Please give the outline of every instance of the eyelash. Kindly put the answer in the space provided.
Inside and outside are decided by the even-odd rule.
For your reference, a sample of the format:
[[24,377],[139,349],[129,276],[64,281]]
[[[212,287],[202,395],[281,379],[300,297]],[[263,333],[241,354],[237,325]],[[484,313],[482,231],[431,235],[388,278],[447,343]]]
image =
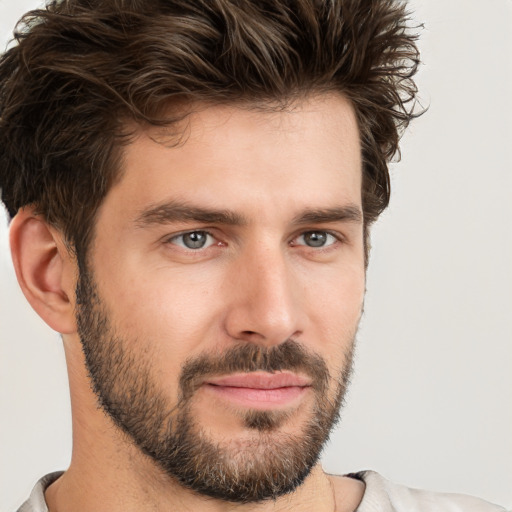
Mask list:
[[[317,251],[328,250],[338,242],[343,242],[343,238],[339,233],[326,230],[319,229],[315,230],[311,230],[303,231],[292,239],[289,243],[292,247],[302,246]],[[186,244],[178,244],[174,242],[178,239],[183,239],[186,235],[199,234],[203,234],[214,239],[216,238],[213,233],[205,229],[197,229],[176,234],[171,237],[166,239],[165,243],[171,244],[179,246],[183,249],[192,252],[198,252],[201,250],[205,250],[215,245],[222,245],[222,242],[215,243],[211,243],[206,247],[200,247],[194,248],[183,246]],[[304,243],[302,244],[295,243],[296,240],[302,237],[315,233],[318,234],[323,234],[334,239],[331,243],[315,247]]]
[[[185,237],[187,235],[191,235],[195,233],[199,233],[204,234],[208,237],[215,239],[215,235],[207,230],[202,229],[193,230],[184,232],[174,235],[166,240],[166,243],[177,245],[174,241],[181,238]],[[213,245],[220,245],[220,241],[218,244],[213,243],[209,245],[205,248],[204,247],[194,248],[185,247],[181,246],[182,249],[187,250],[193,252],[197,252],[202,249],[207,249]]]
[[[294,246],[301,245],[310,249],[319,250],[317,251],[324,250],[328,250],[338,242],[342,242],[343,239],[339,233],[332,232],[328,230],[316,229],[318,230],[310,230],[302,232],[292,240],[291,245]],[[317,247],[309,245],[303,244],[293,244],[293,241],[299,238],[304,237],[309,234],[324,234],[328,237],[332,237],[333,241],[325,245],[319,246]]]

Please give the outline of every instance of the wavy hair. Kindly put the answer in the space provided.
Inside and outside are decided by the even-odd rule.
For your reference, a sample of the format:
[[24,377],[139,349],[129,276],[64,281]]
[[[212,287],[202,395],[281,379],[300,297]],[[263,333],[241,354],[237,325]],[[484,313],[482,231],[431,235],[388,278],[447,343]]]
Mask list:
[[173,126],[182,116],[172,110],[172,104],[248,102],[270,108],[285,108],[298,98],[317,93],[337,91],[351,100],[358,120],[363,162],[363,210],[366,229],[388,205],[390,192],[388,163],[398,151],[400,135],[414,116],[417,89],[413,79],[419,60],[416,38],[404,1],[390,0],[53,0],[43,9],[28,12],[17,25],[14,45],[0,58],[0,185],[2,197],[11,218],[23,206],[32,205],[48,222],[62,230],[71,247],[79,254],[86,251],[94,225],[95,213],[113,183],[122,174],[122,147],[131,140],[125,129],[128,120],[141,125]]

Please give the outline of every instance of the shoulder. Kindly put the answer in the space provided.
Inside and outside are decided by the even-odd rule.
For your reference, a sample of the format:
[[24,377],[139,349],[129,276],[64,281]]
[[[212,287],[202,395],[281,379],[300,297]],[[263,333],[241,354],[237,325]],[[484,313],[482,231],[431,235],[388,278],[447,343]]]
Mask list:
[[41,478],[34,487],[28,499],[20,507],[17,512],[48,512],[48,510],[44,495],[46,489],[64,473],[61,471],[57,472],[51,473]]
[[364,482],[366,486],[364,496],[356,512],[489,512],[506,512],[504,508],[487,502],[478,498],[459,494],[439,493],[410,488],[390,482],[374,471],[364,471],[359,473],[348,475]]

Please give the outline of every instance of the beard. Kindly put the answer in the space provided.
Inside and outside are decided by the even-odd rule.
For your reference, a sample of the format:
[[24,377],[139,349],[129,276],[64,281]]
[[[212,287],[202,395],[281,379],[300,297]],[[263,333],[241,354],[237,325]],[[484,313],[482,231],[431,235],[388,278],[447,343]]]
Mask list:
[[[135,353],[129,349],[130,345],[112,328],[106,306],[100,299],[90,272],[81,271],[77,288],[77,317],[78,331],[92,388],[97,397],[99,405],[135,446],[152,459],[161,470],[184,487],[202,495],[231,502],[244,503],[275,499],[296,489],[306,478],[317,461],[333,427],[337,422],[351,374],[353,338],[344,357],[344,364],[335,377],[331,376],[323,359],[291,339],[270,348],[251,343],[236,345],[221,354],[204,354],[186,361],[180,374],[177,404],[159,387],[154,378],[153,361],[148,353]],[[293,412],[248,410],[238,413],[246,432],[251,432],[250,438],[215,441],[194,418],[192,403],[196,392],[207,377],[254,371],[274,372],[285,371],[302,372],[311,379],[314,402],[307,418],[298,433],[292,435],[279,430],[285,423],[294,421]]]

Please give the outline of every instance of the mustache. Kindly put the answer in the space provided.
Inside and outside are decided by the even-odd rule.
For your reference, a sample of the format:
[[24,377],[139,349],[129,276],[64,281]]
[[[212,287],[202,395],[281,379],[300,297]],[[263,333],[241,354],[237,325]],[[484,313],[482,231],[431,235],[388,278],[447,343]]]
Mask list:
[[323,358],[306,350],[299,342],[289,339],[278,345],[270,347],[264,347],[254,344],[237,345],[227,350],[220,355],[204,354],[185,362],[181,372],[180,381],[181,400],[186,400],[199,388],[206,378],[221,375],[243,372],[247,373],[258,371],[273,373],[286,370],[296,372],[302,372],[312,380],[312,386],[317,392],[322,393],[327,389],[329,380],[329,371]]

